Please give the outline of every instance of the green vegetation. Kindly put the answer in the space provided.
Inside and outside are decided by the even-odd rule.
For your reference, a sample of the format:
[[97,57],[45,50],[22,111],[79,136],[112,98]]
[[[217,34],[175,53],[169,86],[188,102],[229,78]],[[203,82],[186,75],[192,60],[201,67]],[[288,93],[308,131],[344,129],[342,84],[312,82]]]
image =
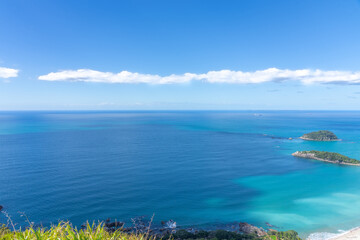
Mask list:
[[126,233],[121,231],[121,229],[114,232],[108,232],[103,224],[87,224],[86,229],[79,230],[67,222],[62,222],[57,225],[53,226],[48,229],[42,227],[36,228],[32,226],[28,228],[15,231],[11,231],[8,227],[0,225],[0,240],[8,240],[12,239],[19,240],[93,240],[147,240],[168,239],[181,240],[185,239],[202,240],[247,240],[245,239],[254,240],[299,240],[297,232],[293,231],[280,232],[272,231],[268,235],[261,237],[251,234],[242,234],[234,232],[222,230],[210,231],[204,231],[202,230],[195,233],[192,233],[185,230],[179,230],[175,233],[166,235],[161,237],[157,237],[150,234],[150,230],[147,234],[133,233]]
[[253,234],[243,234],[235,232],[227,231],[223,230],[209,231],[200,231],[196,233],[191,233],[185,230],[179,230],[171,236],[167,236],[162,239],[173,239],[186,240],[184,239],[193,240],[203,240],[207,239],[212,240],[265,240],[301,240],[297,232],[292,230],[279,232],[275,231],[270,231],[267,235],[260,237]]
[[287,231],[282,232],[272,231],[268,232],[268,239],[271,240],[301,240],[301,238],[299,237],[297,232],[292,230]]
[[176,239],[185,240],[185,239],[192,240],[201,239],[222,240],[247,240],[245,239],[252,240],[260,240],[264,238],[262,238],[252,234],[242,234],[234,232],[222,230],[210,231],[204,231],[202,230],[196,233],[192,233],[185,230],[178,230],[175,234],[164,236],[163,239]]
[[32,226],[23,230],[14,231],[10,231],[10,229],[5,226],[0,226],[0,239],[3,240],[26,240],[91,240],[153,240],[156,238],[146,234],[130,234],[124,233],[119,230],[112,233],[106,231],[103,224],[96,225],[92,224],[93,225],[88,224],[84,230],[79,230],[67,222],[62,222],[48,229],[42,228],[36,228]]
[[322,141],[334,141],[339,140],[338,138],[333,132],[325,130],[322,130],[318,131],[305,134],[301,137],[301,138],[305,140]]
[[309,155],[313,155],[314,157],[332,162],[337,163],[360,164],[360,161],[355,159],[350,158],[346,156],[342,155],[338,153],[321,151],[311,150],[313,151],[300,151],[299,154]]

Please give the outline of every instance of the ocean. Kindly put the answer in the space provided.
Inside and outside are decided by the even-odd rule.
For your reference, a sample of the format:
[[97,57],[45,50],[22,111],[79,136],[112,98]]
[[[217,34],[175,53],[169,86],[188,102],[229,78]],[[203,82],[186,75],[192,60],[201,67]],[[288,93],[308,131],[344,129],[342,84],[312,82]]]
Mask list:
[[[21,226],[25,223],[24,212],[31,222],[46,225],[62,220],[69,220],[78,227],[87,220],[104,220],[108,218],[123,220],[130,224],[131,218],[139,216],[154,216],[154,224],[172,219],[180,226],[193,226],[206,227],[243,221],[267,228],[268,222],[279,230],[295,229],[302,237],[314,232],[336,232],[360,226],[360,166],[342,166],[311,160],[295,158],[290,154],[298,150],[320,150],[337,152],[360,160],[360,112],[350,111],[129,111],[70,111],[26,111],[21,112],[0,112],[0,204],[15,223]],[[343,141],[333,142],[320,142],[304,141],[297,138],[305,133],[318,130],[331,130]],[[1,213],[0,222],[7,223],[7,217]]]

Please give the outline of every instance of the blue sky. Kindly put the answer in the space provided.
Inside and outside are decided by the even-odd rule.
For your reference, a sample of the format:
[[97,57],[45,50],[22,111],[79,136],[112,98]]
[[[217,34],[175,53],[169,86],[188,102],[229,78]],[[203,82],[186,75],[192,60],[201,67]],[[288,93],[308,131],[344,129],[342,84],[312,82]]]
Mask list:
[[0,0],[0,110],[49,110],[102,109],[106,110],[173,109],[222,109],[226,110],[249,109],[287,109],[360,110],[360,1],[356,0],[255,0],[217,1],[207,0],[125,1],[7,0]]

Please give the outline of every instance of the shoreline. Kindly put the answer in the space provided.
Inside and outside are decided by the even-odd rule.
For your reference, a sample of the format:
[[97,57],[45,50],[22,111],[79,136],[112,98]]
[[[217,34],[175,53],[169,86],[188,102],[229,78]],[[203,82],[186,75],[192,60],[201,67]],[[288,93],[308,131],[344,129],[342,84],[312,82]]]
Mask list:
[[337,240],[354,239],[360,239],[360,226],[356,227],[344,232],[332,237],[328,238],[330,240]]
[[358,226],[340,233],[322,232],[318,232],[312,233],[305,239],[308,240],[343,240],[356,239],[360,239],[360,226]]

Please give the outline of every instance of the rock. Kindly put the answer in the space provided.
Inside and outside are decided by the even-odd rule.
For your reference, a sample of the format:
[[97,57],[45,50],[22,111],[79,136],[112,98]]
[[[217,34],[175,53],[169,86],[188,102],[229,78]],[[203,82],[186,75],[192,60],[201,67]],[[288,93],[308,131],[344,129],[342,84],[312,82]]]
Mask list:
[[273,228],[280,228],[267,222],[265,223],[268,227]]
[[124,222],[121,222],[115,221],[113,222],[107,222],[105,223],[105,227],[110,228],[120,228],[124,226]]
[[240,229],[239,230],[244,233],[247,234],[255,234],[260,237],[266,235],[266,234],[265,230],[244,222],[240,222],[239,225]]
[[132,231],[133,230],[130,226],[129,228],[123,228],[121,229],[122,231],[127,233]]
[[3,207],[4,206],[0,205],[0,211],[2,211]]

